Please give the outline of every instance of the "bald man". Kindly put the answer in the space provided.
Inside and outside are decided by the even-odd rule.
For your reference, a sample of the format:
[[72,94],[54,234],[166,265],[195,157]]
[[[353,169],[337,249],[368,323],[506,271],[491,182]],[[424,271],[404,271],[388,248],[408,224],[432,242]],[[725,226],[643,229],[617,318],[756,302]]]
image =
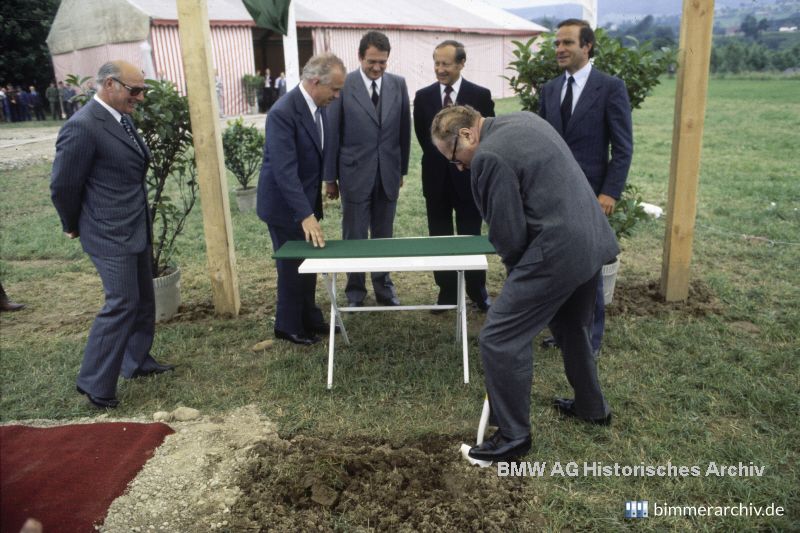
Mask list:
[[77,382],[77,391],[86,396],[90,405],[97,408],[113,408],[117,406],[116,389],[119,375],[131,379],[158,374],[174,369],[172,365],[160,365],[150,354],[155,328],[155,303],[152,279],[152,234],[145,179],[150,159],[150,152],[133,125],[130,115],[144,99],[146,87],[141,70],[125,61],[111,61],[99,69],[96,79],[98,90],[94,97],[64,124],[58,136],[51,180],[51,198],[61,220],[63,231],[68,238],[77,239],[94,264],[102,281],[106,302],[98,314],[91,328]]

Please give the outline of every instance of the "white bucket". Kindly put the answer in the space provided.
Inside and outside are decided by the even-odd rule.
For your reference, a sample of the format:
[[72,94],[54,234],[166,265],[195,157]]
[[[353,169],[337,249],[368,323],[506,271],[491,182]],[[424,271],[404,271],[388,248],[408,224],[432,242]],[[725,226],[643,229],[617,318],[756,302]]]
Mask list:
[[612,302],[614,293],[617,275],[620,263],[618,256],[613,263],[606,264],[602,268],[603,289],[604,297],[604,305],[608,305]]

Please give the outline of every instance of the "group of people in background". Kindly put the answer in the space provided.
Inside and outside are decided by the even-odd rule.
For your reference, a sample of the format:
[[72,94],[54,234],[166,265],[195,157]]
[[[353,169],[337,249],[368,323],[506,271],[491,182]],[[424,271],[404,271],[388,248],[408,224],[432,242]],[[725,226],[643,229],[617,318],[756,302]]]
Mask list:
[[[9,84],[4,87],[0,86],[0,122],[20,122],[36,120],[42,121],[49,119],[56,120],[69,119],[80,107],[80,101],[76,98],[79,94],[74,87],[61,81],[50,83],[43,95],[32,85],[26,90],[23,86]],[[89,81],[86,97],[91,98],[94,93],[93,83]]]
[[270,69],[268,67],[263,73],[259,72],[258,74],[264,77],[264,85],[261,92],[257,96],[259,112],[267,112],[278,99],[286,93],[287,89],[287,84],[285,72],[281,72],[278,76],[273,76]]

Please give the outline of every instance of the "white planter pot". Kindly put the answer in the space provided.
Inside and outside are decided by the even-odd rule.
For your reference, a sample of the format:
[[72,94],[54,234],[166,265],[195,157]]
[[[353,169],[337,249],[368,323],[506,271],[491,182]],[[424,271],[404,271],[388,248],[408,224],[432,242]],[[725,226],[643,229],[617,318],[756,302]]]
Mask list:
[[181,302],[180,293],[180,270],[176,269],[167,275],[153,279],[156,306],[156,322],[167,320],[173,317],[177,312]]
[[613,263],[606,264],[602,268],[603,289],[604,295],[604,305],[608,305],[612,302],[615,285],[620,263],[619,257],[617,257]]
[[248,189],[238,189],[235,191],[237,204],[239,211],[242,212],[254,211],[256,207],[257,190],[256,186]]

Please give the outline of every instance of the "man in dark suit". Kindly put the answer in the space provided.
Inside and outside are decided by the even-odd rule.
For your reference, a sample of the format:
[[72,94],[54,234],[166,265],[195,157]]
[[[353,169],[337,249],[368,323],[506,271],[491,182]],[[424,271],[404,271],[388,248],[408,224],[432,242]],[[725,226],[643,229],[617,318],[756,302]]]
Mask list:
[[[433,54],[434,66],[437,82],[417,91],[414,101],[414,128],[422,151],[422,183],[426,206],[429,234],[433,236],[454,235],[453,216],[455,212],[455,229],[457,235],[480,235],[482,220],[471,193],[469,171],[456,169],[436,148],[431,141],[430,127],[434,117],[444,106],[456,104],[461,105],[470,105],[485,117],[494,117],[494,104],[489,90],[470,82],[462,77],[461,73],[466,61],[466,54],[463,44],[454,40],[445,40],[436,47]],[[466,293],[481,311],[486,311],[491,303],[485,287],[485,271],[470,271],[465,273]],[[437,304],[455,304],[457,299],[457,280],[455,272],[434,272],[435,281],[439,288]]]
[[[304,65],[301,83],[272,106],[266,125],[266,139],[257,195],[257,214],[267,224],[274,250],[278,250],[287,241],[305,239],[320,247],[324,246],[324,236],[318,220],[322,218],[321,188],[325,162],[329,152],[335,148],[325,107],[337,98],[344,83],[345,69],[340,59],[331,53],[324,53],[313,57]],[[278,338],[302,345],[311,345],[321,340],[315,334],[329,331],[315,302],[316,275],[298,274],[299,260],[276,260],[278,293],[274,335]]]
[[549,124],[532,113],[525,112],[485,119],[471,107],[455,106],[443,109],[432,122],[433,145],[457,167],[470,169],[472,191],[479,209],[489,228],[489,238],[509,273],[501,292],[490,308],[479,339],[488,397],[498,430],[488,441],[471,449],[468,455],[479,460],[501,460],[526,454],[531,445],[530,397],[533,366],[532,340],[548,324],[561,346],[566,376],[575,393],[575,399],[556,398],[553,405],[563,414],[597,424],[610,424],[611,413],[601,390],[590,342],[591,321],[596,287],[602,265],[619,252],[615,237],[589,185],[565,142]]
[[[576,19],[567,19],[559,24],[555,42],[557,62],[566,72],[543,86],[540,98],[540,115],[552,125],[564,138],[589,182],[604,213],[610,216],[624,188],[632,158],[633,147],[631,109],[628,94],[624,83],[621,79],[608,75],[593,67],[589,60],[594,54],[595,36],[588,22]],[[599,354],[605,323],[602,277],[597,289],[592,338],[592,346],[595,354]],[[544,343],[551,344],[552,339],[546,339]]]
[[91,327],[76,387],[95,407],[108,408],[117,406],[116,391],[118,375],[130,379],[161,373],[173,369],[173,365],[160,365],[150,354],[155,326],[155,305],[152,276],[152,235],[145,183],[145,176],[150,159],[148,149],[133,127],[130,115],[144,96],[145,86],[141,70],[123,60],[105,63],[98,71],[97,83],[100,88],[95,96],[61,128],[57,141],[51,181],[51,198],[60,217],[64,233],[70,238],[80,238],[81,245],[94,264],[102,280],[106,301]]
[[[347,75],[341,98],[333,102],[329,111],[331,129],[337,136],[338,149],[326,179],[326,191],[329,198],[336,199],[341,192],[342,210],[342,231],[344,239],[389,238],[393,236],[393,225],[400,188],[408,171],[411,126],[410,105],[405,78],[385,72],[391,47],[388,38],[382,32],[370,31],[361,38],[358,53],[361,67]],[[376,299],[379,304],[396,306],[400,305],[394,284],[387,272],[370,274]],[[362,306],[366,294],[364,273],[349,273],[345,292],[350,306]]]

